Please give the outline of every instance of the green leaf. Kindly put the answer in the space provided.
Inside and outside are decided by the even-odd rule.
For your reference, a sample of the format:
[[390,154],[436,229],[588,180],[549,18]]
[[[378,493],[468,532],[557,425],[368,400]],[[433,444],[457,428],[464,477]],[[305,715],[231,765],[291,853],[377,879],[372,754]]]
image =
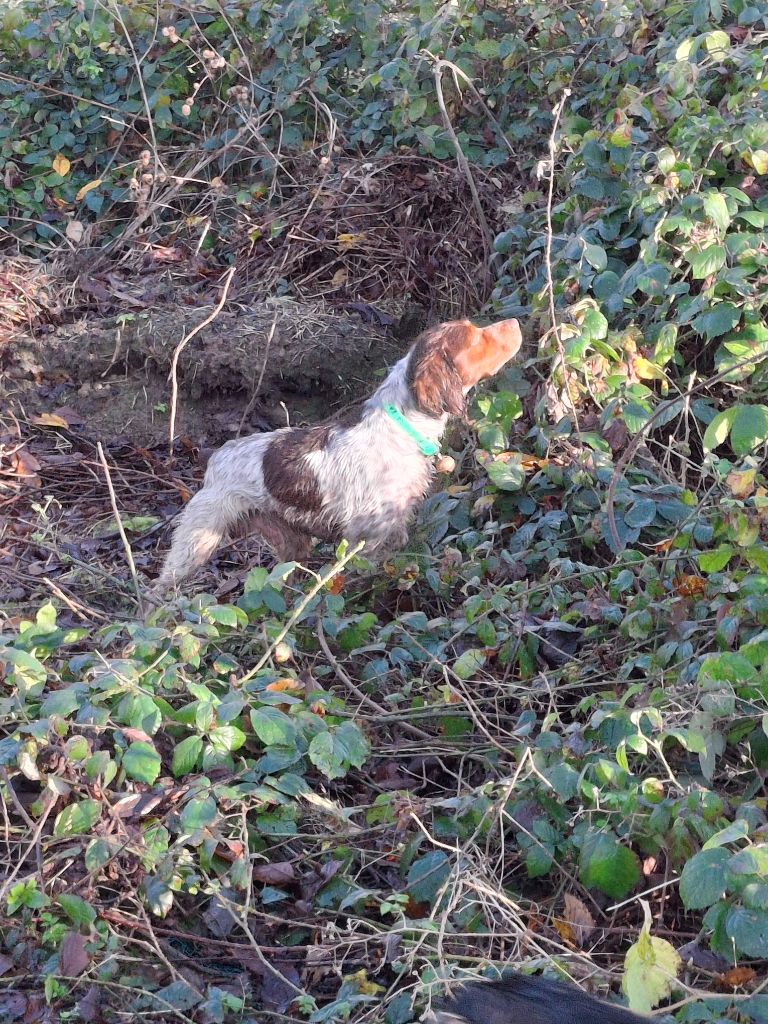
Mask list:
[[588,888],[597,888],[610,898],[621,899],[631,891],[641,878],[640,866],[636,855],[629,849],[621,845],[610,832],[590,832],[584,837],[579,862],[579,879]]
[[726,263],[726,250],[723,245],[712,244],[699,251],[690,250],[687,255],[691,268],[693,278],[698,280],[706,278],[715,273]]
[[709,451],[723,443],[727,438],[735,413],[735,407],[732,407],[717,414],[710,422],[704,434],[703,441],[703,446],[705,451]]
[[236,726],[228,725],[222,725],[210,731],[208,738],[214,750],[219,753],[228,753],[238,749],[246,742],[246,736],[244,732]]
[[57,837],[88,834],[99,819],[101,812],[101,803],[94,799],[88,799],[78,803],[70,804],[58,815],[54,824],[53,834]]
[[161,760],[160,756],[152,744],[144,741],[138,741],[131,744],[122,756],[122,766],[128,776],[134,779],[152,785],[160,774],[161,766]]
[[650,525],[656,519],[656,503],[650,499],[640,499],[634,503],[624,514],[624,520],[627,526],[637,529]]
[[40,708],[40,717],[47,717],[53,715],[65,717],[72,713],[79,708],[82,702],[82,695],[77,685],[73,685],[61,690],[55,690],[47,695]]
[[35,696],[39,694],[45,683],[48,674],[43,664],[31,654],[26,651],[13,648],[0,646],[0,665],[4,662],[12,667],[6,680],[7,685],[17,685],[22,696]]
[[467,680],[473,677],[481,667],[485,664],[486,658],[484,654],[481,650],[472,648],[462,653],[452,666],[455,674],[462,680]]
[[691,325],[693,329],[711,339],[725,334],[732,330],[739,322],[741,318],[741,311],[730,302],[722,302],[693,319]]
[[608,321],[604,314],[598,309],[590,308],[584,314],[580,327],[581,334],[582,338],[592,342],[606,338],[608,331]]
[[584,256],[589,264],[598,272],[604,271],[607,266],[607,256],[603,247],[593,243],[583,242],[583,248]]
[[731,855],[727,849],[721,847],[698,852],[688,860],[682,870],[679,885],[680,896],[687,910],[705,909],[713,905],[724,896],[726,889],[726,868]]
[[751,910],[741,906],[734,906],[727,913],[724,925],[726,933],[735,945],[737,950],[749,957],[764,958],[768,956],[768,912],[759,910]]
[[703,207],[707,216],[721,231],[725,231],[731,223],[731,218],[728,209],[726,199],[721,193],[714,191],[709,191],[702,196]]
[[720,544],[716,550],[706,552],[702,552],[697,555],[699,566],[702,571],[708,573],[716,573],[723,570],[730,560],[734,553],[734,548],[728,544]]
[[71,922],[77,926],[90,926],[96,921],[96,912],[92,906],[79,896],[72,894],[62,894],[57,898],[57,902],[62,908]]
[[501,490],[516,491],[521,489],[525,481],[525,474],[520,458],[514,458],[506,461],[496,460],[487,463],[485,468],[492,483]]
[[186,804],[180,816],[181,827],[184,832],[190,833],[211,825],[216,819],[218,815],[217,803],[213,797],[195,797]]
[[741,456],[745,455],[768,439],[768,407],[761,405],[742,405],[736,407],[730,431],[730,443],[735,453]]
[[750,156],[752,166],[759,176],[768,174],[768,150],[758,149],[751,151]]
[[703,36],[703,44],[708,53],[717,59],[722,59],[726,54],[730,47],[730,40],[728,34],[722,30],[714,30],[707,33]]
[[728,863],[728,867],[731,872],[738,875],[758,875],[763,876],[768,875],[768,844],[756,844],[740,851],[733,856]]
[[251,723],[254,731],[261,742],[266,746],[279,745],[294,746],[296,739],[296,727],[292,720],[284,713],[277,708],[264,707],[257,709],[252,709],[250,713]]
[[342,777],[352,765],[359,768],[365,761],[369,753],[368,742],[355,724],[348,722],[332,731],[318,733],[311,741],[308,750],[310,760],[329,778]]
[[665,324],[660,331],[653,350],[652,362],[661,367],[665,366],[673,357],[675,353],[678,329],[677,325],[673,324]]
[[200,736],[194,735],[183,740],[175,747],[172,760],[171,771],[175,777],[180,777],[193,771],[197,764],[203,745],[203,740]]
[[673,946],[666,940],[650,936],[647,924],[642,930],[638,939],[628,950],[625,957],[625,970],[622,980],[622,989],[627,997],[630,1009],[641,1014],[647,1014],[671,994],[675,979],[681,967],[681,958]]
[[410,867],[407,877],[407,890],[412,899],[417,903],[426,903],[431,904],[450,876],[451,870],[451,864],[446,854],[439,850],[433,850],[413,862]]

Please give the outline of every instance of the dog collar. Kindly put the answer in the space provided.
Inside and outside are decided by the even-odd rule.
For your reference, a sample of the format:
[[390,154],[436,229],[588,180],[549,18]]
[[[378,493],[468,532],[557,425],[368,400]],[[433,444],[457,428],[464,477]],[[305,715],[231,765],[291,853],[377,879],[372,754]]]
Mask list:
[[429,457],[437,454],[439,450],[439,445],[425,437],[411,425],[398,409],[392,404],[384,405],[384,410],[391,420],[395,423],[416,442],[420,450],[423,455]]

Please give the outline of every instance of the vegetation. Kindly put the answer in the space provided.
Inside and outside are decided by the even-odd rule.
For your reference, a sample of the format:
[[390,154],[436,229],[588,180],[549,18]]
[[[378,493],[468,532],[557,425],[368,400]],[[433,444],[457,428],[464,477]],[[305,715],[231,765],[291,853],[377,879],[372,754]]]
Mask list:
[[110,253],[201,236],[212,265],[231,263],[240,245],[279,244],[292,225],[269,217],[309,166],[314,184],[344,160],[455,162],[472,182],[499,183],[492,211],[486,189],[468,206],[488,244],[485,312],[520,316],[529,355],[475,401],[473,440],[452,436],[457,472],[425,505],[410,548],[380,571],[342,548],[318,574],[290,565],[250,570],[242,594],[225,603],[205,593],[139,618],[128,597],[107,619],[71,621],[58,601],[6,617],[0,647],[5,672],[0,759],[5,826],[0,1006],[10,1020],[25,1019],[40,975],[50,1020],[117,1020],[119,1010],[175,1021],[257,1020],[266,1011],[312,1021],[415,1021],[435,980],[509,961],[613,978],[638,1010],[672,1001],[678,1021],[766,1018],[755,961],[768,960],[768,818],[763,784],[768,766],[768,396],[767,13],[747,0],[454,4],[349,0],[170,5],[161,14],[145,3],[29,0],[2,13],[0,92],[1,223],[19,253],[61,257],[84,239]]

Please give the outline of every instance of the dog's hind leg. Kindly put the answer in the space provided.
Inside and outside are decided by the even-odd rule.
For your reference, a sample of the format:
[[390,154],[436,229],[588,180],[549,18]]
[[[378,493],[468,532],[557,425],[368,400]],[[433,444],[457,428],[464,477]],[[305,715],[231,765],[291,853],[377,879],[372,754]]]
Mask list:
[[189,502],[184,509],[173,534],[172,543],[161,573],[152,590],[159,593],[178,583],[204,564],[211,557],[225,537],[229,535],[243,515],[249,510],[249,502],[243,496],[214,487],[204,487]]

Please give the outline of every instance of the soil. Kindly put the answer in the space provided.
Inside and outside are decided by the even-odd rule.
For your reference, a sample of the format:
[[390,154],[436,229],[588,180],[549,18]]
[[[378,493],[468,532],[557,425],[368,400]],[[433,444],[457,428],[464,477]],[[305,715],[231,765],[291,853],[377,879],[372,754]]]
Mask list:
[[[184,347],[178,363],[179,396],[176,433],[205,448],[242,433],[315,420],[368,393],[383,370],[401,356],[410,340],[380,324],[363,322],[359,315],[332,314],[288,301],[276,301],[220,314]],[[167,442],[170,398],[169,371],[174,350],[186,335],[212,314],[212,307],[157,306],[130,317],[91,320],[59,326],[45,333],[18,336],[4,352],[0,400],[32,416],[66,406],[87,422],[91,436],[107,442],[126,438],[144,446]]]

